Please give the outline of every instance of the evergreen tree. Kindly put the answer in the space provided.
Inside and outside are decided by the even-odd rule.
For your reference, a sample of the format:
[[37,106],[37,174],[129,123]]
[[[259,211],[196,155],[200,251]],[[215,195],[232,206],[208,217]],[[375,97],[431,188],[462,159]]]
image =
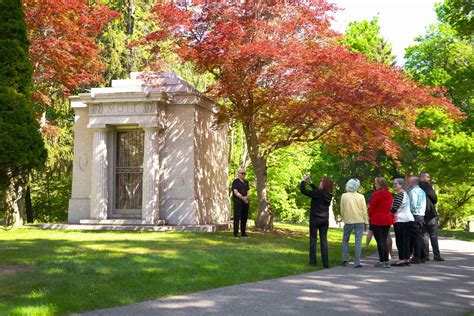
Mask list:
[[11,211],[11,207],[6,204],[8,195],[15,200],[18,196],[17,189],[29,170],[39,167],[44,163],[47,154],[39,130],[39,125],[35,118],[31,101],[32,79],[32,69],[28,54],[28,43],[21,0],[0,0],[0,134],[0,209],[5,216],[5,211]]
[[99,39],[100,44],[103,50],[102,56],[102,60],[108,65],[104,75],[106,84],[110,84],[112,79],[127,79],[132,71],[138,71],[149,70],[149,63],[150,55],[146,48],[142,46],[130,45],[132,42],[140,40],[144,35],[156,29],[153,22],[149,18],[151,11],[157,0],[104,0],[103,3],[117,12],[121,13],[121,17],[116,19],[105,28]]
[[379,62],[393,66],[396,64],[396,59],[392,52],[392,44],[383,38],[380,33],[380,27],[378,23],[378,17],[374,17],[371,21],[366,20],[350,22],[346,30],[342,41],[344,45],[348,46],[351,51],[361,53],[367,56],[369,60]]

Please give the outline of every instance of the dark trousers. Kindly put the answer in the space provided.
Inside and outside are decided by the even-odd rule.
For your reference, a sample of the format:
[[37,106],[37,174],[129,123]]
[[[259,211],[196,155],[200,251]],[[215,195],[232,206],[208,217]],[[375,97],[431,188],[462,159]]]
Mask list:
[[310,235],[309,254],[310,264],[316,264],[317,262],[316,256],[317,232],[319,231],[320,242],[322,262],[324,267],[329,267],[328,249],[327,234],[329,225],[328,221],[324,221],[310,220],[309,230]]
[[372,229],[375,240],[376,240],[379,257],[380,261],[383,262],[387,262],[389,261],[388,254],[388,249],[387,240],[389,232],[390,226],[386,226],[370,225],[371,229]]
[[246,225],[248,217],[249,206],[250,205],[245,203],[241,200],[237,201],[234,200],[234,220],[233,224],[234,232],[234,236],[238,236],[239,226],[239,221],[240,223],[241,229],[241,233],[242,235],[246,235]]
[[424,216],[420,216],[416,215],[414,217],[415,221],[412,225],[411,234],[411,249],[413,249],[414,257],[417,259],[425,259],[426,255],[424,249],[423,243],[424,221]]
[[413,222],[399,222],[394,224],[394,228],[396,240],[396,244],[398,251],[400,260],[406,260],[410,259],[411,250],[410,247],[410,241],[411,227]]
[[438,221],[437,216],[429,221],[424,223],[423,241],[424,243],[424,254],[425,252],[427,258],[429,258],[429,244],[431,240],[431,245],[433,250],[434,256],[434,258],[439,258],[441,257],[438,243]]

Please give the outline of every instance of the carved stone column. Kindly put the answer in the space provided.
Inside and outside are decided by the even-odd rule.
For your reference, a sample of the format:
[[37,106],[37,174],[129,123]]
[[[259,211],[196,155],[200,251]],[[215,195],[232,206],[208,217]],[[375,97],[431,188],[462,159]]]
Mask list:
[[102,129],[94,129],[93,140],[93,146],[91,170],[91,219],[107,219],[108,211],[108,169],[107,144],[108,130],[104,128]]
[[159,129],[155,127],[145,127],[144,144],[143,176],[142,211],[142,220],[152,223],[156,223],[159,218],[159,155],[160,133]]

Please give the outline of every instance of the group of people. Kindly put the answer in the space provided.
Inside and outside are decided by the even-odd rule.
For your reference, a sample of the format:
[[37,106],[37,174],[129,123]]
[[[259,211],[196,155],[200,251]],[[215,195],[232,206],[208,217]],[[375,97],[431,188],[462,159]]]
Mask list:
[[[413,176],[408,178],[407,185],[402,177],[393,180],[394,198],[390,192],[388,181],[382,177],[375,177],[374,186],[375,191],[368,202],[368,207],[364,196],[358,192],[360,181],[356,179],[349,179],[346,185],[346,193],[342,194],[340,205],[341,216],[344,223],[342,245],[342,265],[347,266],[349,262],[348,242],[353,231],[355,235],[355,249],[354,268],[361,268],[362,237],[364,232],[368,227],[376,240],[379,259],[375,266],[385,268],[423,263],[430,260],[429,251],[430,241],[433,251],[435,261],[444,261],[440,253],[437,234],[438,218],[436,210],[437,196],[431,184],[430,173],[422,172],[419,177]],[[318,187],[312,182],[309,175],[305,175],[300,184],[301,193],[311,198],[309,229],[310,234],[309,247],[309,265],[316,265],[317,261],[316,256],[317,233],[319,233],[322,263],[325,268],[329,267],[329,262],[327,236],[329,221],[330,206],[333,199],[333,181],[328,175],[321,178]],[[234,210],[234,237],[238,239],[239,225],[242,237],[249,237],[246,233],[246,225],[249,208],[249,182],[245,179],[246,173],[242,167],[238,172],[238,177],[232,182],[232,190]],[[393,263],[389,262],[389,251],[391,247],[390,226],[394,226],[396,245],[398,249],[399,260]]]
[[[419,177],[410,177],[406,186],[403,178],[397,178],[393,180],[393,187],[396,194],[394,198],[389,191],[389,183],[384,177],[375,177],[374,184],[375,191],[367,205],[364,196],[356,191],[361,187],[358,179],[350,179],[346,185],[346,193],[342,194],[340,204],[341,216],[344,223],[342,246],[342,265],[346,267],[349,263],[348,244],[350,236],[354,231],[355,237],[355,249],[354,268],[362,267],[360,261],[362,249],[362,238],[364,230],[370,228],[376,241],[379,259],[375,266],[385,268],[392,266],[406,266],[412,264],[424,263],[430,260],[429,253],[429,245],[431,241],[435,261],[444,261],[439,250],[437,233],[438,219],[436,211],[437,196],[431,185],[430,175],[426,172],[422,172]],[[326,176],[321,179],[318,187],[312,183],[308,175],[305,175],[300,184],[300,189],[303,194],[311,198],[310,221],[310,240],[309,261],[310,265],[316,265],[316,246],[317,234],[319,230],[322,263],[324,267],[329,267],[327,239],[327,232],[329,224],[329,208],[332,200],[333,184],[331,178]],[[390,229],[394,225],[396,245],[398,249],[399,260],[390,264],[388,240],[391,242]],[[306,184],[311,185],[311,189],[307,189]]]

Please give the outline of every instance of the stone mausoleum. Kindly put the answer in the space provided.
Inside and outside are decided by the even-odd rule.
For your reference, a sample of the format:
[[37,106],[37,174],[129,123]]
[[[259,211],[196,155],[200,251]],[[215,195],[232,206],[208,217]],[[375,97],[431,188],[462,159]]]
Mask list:
[[227,129],[225,125],[215,126],[216,107],[191,86],[172,72],[161,72],[152,87],[139,80],[139,73],[132,73],[130,80],[114,80],[109,88],[93,88],[90,92],[71,97],[71,104],[75,114],[74,154],[72,196],[69,203],[68,223],[72,224],[189,225],[205,225],[226,223],[230,218],[229,210],[226,138]]

